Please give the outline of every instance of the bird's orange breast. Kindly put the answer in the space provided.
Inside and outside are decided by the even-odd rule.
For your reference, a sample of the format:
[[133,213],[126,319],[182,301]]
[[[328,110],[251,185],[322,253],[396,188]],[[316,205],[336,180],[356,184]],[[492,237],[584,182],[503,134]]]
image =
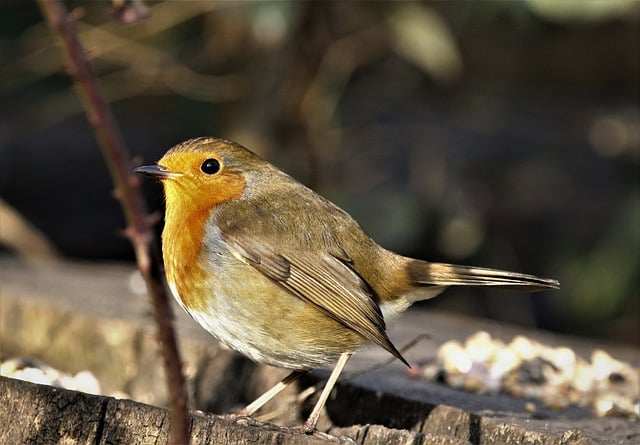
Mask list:
[[175,287],[183,304],[189,309],[206,310],[208,298],[213,298],[207,286],[208,272],[198,260],[203,246],[205,229],[211,212],[218,204],[238,198],[244,189],[244,179],[235,175],[221,175],[214,187],[197,187],[198,183],[189,183],[170,180],[165,183],[166,206],[165,225],[163,233],[163,254],[168,282]]
[[167,281],[178,291],[178,297],[186,307],[196,309],[206,304],[202,290],[206,279],[206,272],[199,263],[198,258],[202,245],[202,236],[207,215],[197,214],[181,223],[166,221],[163,233],[163,255],[166,271]]

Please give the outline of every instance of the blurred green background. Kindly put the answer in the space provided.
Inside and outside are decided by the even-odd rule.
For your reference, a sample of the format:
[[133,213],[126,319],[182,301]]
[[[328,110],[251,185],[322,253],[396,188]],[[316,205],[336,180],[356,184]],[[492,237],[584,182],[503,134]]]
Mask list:
[[[458,289],[423,305],[565,332],[640,343],[640,91],[640,1],[533,0],[516,2],[254,2],[150,1],[116,13],[110,1],[68,1],[95,72],[138,162],[154,162],[173,144],[197,136],[210,135],[235,139],[348,210],[382,246],[419,258],[515,270],[560,279],[561,291],[530,295]],[[89,261],[132,260],[132,249],[118,233],[124,226],[121,209],[111,195],[112,185],[80,103],[62,65],[62,57],[34,1],[4,1],[0,5],[0,182],[0,245],[27,258],[41,252]],[[144,182],[151,209],[162,209],[161,187]],[[135,23],[122,23],[138,9],[146,8],[149,18]]]

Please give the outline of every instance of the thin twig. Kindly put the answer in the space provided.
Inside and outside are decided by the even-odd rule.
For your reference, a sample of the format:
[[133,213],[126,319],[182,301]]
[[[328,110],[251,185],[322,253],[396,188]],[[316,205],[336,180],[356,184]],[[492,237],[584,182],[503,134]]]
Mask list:
[[[354,372],[349,374],[345,376],[345,381],[349,381],[357,378],[365,374],[370,373],[383,368],[389,365],[397,360],[395,357],[391,357],[383,362],[372,366],[360,371]],[[427,339],[431,339],[431,335],[426,333],[418,335],[411,340],[398,350],[403,354],[412,349],[416,346],[418,342]]]
[[73,79],[84,106],[86,114],[101,148],[115,186],[115,195],[121,203],[129,227],[126,232],[134,248],[138,267],[145,281],[150,296],[152,300],[160,345],[166,373],[172,420],[171,441],[175,444],[187,444],[189,440],[189,424],[186,406],[186,394],[181,367],[181,361],[173,329],[173,316],[163,275],[159,248],[154,239],[148,220],[146,207],[139,191],[139,180],[133,176],[129,155],[114,117],[95,80],[83,48],[77,36],[73,19],[68,13],[61,0],[38,0],[39,6],[51,29],[56,36],[63,51],[69,76]]

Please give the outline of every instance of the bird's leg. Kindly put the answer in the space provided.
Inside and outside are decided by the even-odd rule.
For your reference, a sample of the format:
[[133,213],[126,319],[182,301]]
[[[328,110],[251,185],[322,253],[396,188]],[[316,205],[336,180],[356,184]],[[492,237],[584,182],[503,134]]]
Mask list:
[[326,402],[342,371],[351,357],[352,352],[346,352],[341,354],[322,392],[311,413],[303,426],[304,433],[311,434],[316,431],[316,426],[321,412]]
[[240,416],[251,416],[257,412],[261,407],[278,394],[300,377],[306,374],[309,371],[303,370],[295,370],[285,377],[278,383],[236,414]]

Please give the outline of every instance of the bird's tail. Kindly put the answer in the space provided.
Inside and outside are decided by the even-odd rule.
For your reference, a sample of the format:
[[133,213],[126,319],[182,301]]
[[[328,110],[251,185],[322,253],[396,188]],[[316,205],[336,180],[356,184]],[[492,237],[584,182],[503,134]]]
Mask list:
[[530,275],[494,269],[429,262],[414,260],[408,264],[409,276],[412,282],[419,285],[446,286],[491,286],[500,288],[527,291],[540,291],[548,289],[559,289],[559,281],[552,279],[542,278]]

